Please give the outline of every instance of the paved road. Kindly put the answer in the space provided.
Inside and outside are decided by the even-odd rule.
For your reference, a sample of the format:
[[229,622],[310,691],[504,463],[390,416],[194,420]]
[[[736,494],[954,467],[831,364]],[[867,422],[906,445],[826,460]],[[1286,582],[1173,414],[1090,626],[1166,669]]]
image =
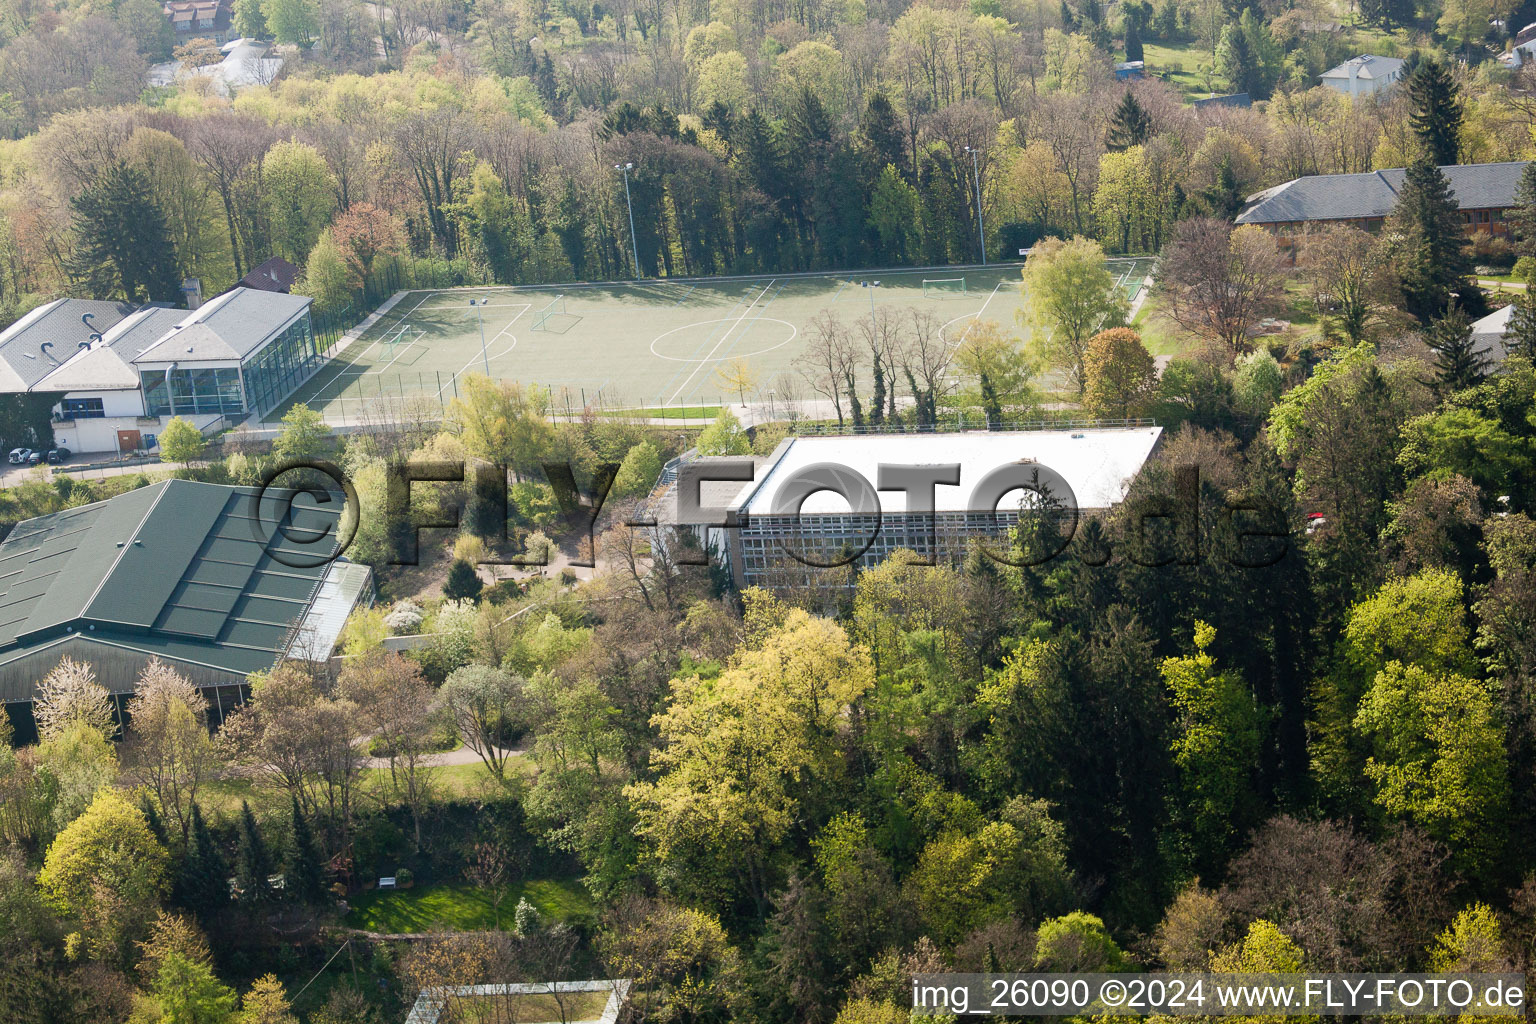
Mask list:
[[[137,464],[113,465],[78,471],[68,474],[77,480],[94,480],[117,475],[145,473],[168,475],[169,471],[182,468],[184,464],[155,462]],[[34,477],[45,481],[50,480],[58,467],[43,465],[33,467],[21,466],[12,466],[6,463],[0,463],[0,487],[14,487]],[[93,462],[93,457],[75,455],[63,466],[80,466]]]

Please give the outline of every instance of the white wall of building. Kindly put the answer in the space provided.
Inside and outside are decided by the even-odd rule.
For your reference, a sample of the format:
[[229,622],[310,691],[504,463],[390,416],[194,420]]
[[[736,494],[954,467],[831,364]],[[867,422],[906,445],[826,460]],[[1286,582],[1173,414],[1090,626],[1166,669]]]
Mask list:
[[1379,67],[1373,69],[1370,77],[1360,74],[1359,65],[1351,65],[1349,76],[1328,74],[1321,79],[1322,83],[1353,98],[1374,94],[1388,88],[1397,82],[1400,76],[1400,70],[1387,71]]
[[[53,425],[56,445],[62,445],[77,454],[115,454],[119,452],[118,431],[139,431],[141,440],[147,435],[158,435],[170,421],[171,417],[146,418],[135,414],[126,416],[109,416],[98,418],[82,418],[69,423],[57,423]],[[202,414],[183,417],[205,433],[223,418],[216,414]]]

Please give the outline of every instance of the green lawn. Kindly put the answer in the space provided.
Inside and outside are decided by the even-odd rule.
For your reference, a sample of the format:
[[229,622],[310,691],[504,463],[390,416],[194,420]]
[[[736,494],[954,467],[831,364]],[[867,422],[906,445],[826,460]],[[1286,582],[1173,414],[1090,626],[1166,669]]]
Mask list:
[[1178,357],[1185,355],[1194,344],[1193,339],[1163,318],[1156,315],[1156,297],[1149,297],[1133,320],[1131,326],[1139,332],[1146,347],[1155,356],[1164,355]]
[[[286,791],[248,778],[226,778],[209,781],[199,789],[197,796],[205,815],[232,817],[239,813],[241,801],[247,801],[258,815],[289,813],[290,801]],[[471,763],[433,768],[434,795],[438,799],[454,799],[483,796],[495,783],[484,763],[477,759]],[[365,768],[361,774],[358,787],[363,793],[382,794],[382,788],[388,784],[388,768]],[[522,756],[508,759],[508,774],[529,777],[537,771],[532,758]]]
[[[1214,65],[1215,61],[1208,49],[1197,42],[1183,43],[1174,45],[1148,42],[1143,46],[1148,77],[1165,77],[1168,82],[1191,98],[1203,98],[1212,94],[1205,80],[1198,72],[1201,64]],[[1212,84],[1219,95],[1222,91],[1220,81],[1213,78]]]
[[701,406],[693,405],[688,406],[656,407],[614,411],[609,415],[620,416],[629,416],[645,418],[671,418],[711,420],[719,414],[721,407],[716,405]]
[[[462,881],[427,885],[405,890],[363,892],[351,900],[351,909],[344,921],[348,926],[383,933],[407,933],[430,931],[437,925],[460,931],[497,928],[497,914],[486,892]],[[526,897],[547,920],[564,921],[592,917],[593,909],[589,896],[579,880],[572,878],[522,880],[511,886],[500,908],[499,924],[504,930],[512,927],[514,910],[520,899]]]
[[452,1001],[451,1011],[454,1019],[470,1024],[508,1020],[521,1021],[592,1021],[600,1018],[610,997],[610,991],[565,993],[560,1000],[547,993],[506,996],[455,997]]

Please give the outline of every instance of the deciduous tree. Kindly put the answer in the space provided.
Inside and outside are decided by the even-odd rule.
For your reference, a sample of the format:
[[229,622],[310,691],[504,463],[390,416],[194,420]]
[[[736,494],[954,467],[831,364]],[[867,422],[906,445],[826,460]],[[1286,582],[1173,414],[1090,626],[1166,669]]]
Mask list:
[[151,832],[142,812],[119,793],[109,789],[101,791],[84,813],[61,832],[48,849],[37,882],[56,909],[80,922],[96,955],[110,958],[126,956],[132,940],[145,929],[169,889],[168,854]]
[[1164,296],[1163,313],[1178,326],[1202,338],[1222,344],[1232,356],[1249,349],[1249,329],[1275,309],[1282,295],[1287,268],[1271,234],[1256,226],[1233,227],[1224,221],[1200,217],[1180,222],[1163,254],[1158,285]]
[[196,687],[158,659],[152,659],[140,674],[128,709],[130,724],[124,759],[134,776],[154,790],[161,808],[180,833],[183,844],[188,841],[198,790],[216,765],[216,756],[207,728],[207,702]]
[[1150,397],[1156,381],[1156,363],[1137,333],[1129,328],[1114,328],[1100,333],[1090,339],[1085,357],[1086,384],[1083,401],[1084,409],[1094,416],[1119,418],[1123,419],[1137,413]]

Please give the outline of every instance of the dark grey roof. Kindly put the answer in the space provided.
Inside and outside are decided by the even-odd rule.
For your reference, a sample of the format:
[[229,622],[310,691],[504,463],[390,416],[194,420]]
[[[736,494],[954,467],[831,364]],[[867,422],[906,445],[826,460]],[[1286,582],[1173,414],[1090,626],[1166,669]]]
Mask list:
[[239,283],[242,286],[260,290],[283,292],[289,292],[301,273],[296,266],[281,257],[272,257],[249,272]]
[[[1366,173],[1311,176],[1295,179],[1249,197],[1235,221],[1240,224],[1254,224],[1377,218],[1388,216],[1395,206],[1406,173],[1403,167]],[[1461,209],[1509,208],[1515,205],[1515,189],[1527,162],[1442,166]]]
[[[316,595],[330,564],[309,565],[333,550],[339,510],[318,509],[303,499],[293,503],[287,526],[276,525],[288,509],[287,493],[171,479],[108,500],[19,523],[0,546],[0,666],[71,636],[220,669],[240,676],[270,667],[283,655]],[[292,538],[323,537],[328,528],[332,538],[307,546]]]
[[127,303],[65,298],[46,304],[29,312],[0,334],[0,392],[17,392],[29,389],[77,353],[83,343],[88,343],[91,330],[82,321],[82,315],[89,313],[96,331],[105,332],[132,312],[135,307]]
[[211,361],[242,359],[257,349],[281,327],[307,309],[313,300],[307,297],[238,286],[184,315],[175,328],[157,344],[140,354],[137,361],[148,363]]
[[108,332],[105,339],[112,350],[129,363],[140,354],[157,343],[180,322],[187,317],[188,310],[156,306],[143,308],[119,326],[115,332]]
[[1242,92],[1235,94],[1209,97],[1193,101],[1192,106],[1198,108],[1219,106],[1224,107],[1249,108],[1253,104],[1249,93]]
[[186,315],[186,311],[163,306],[146,306],[128,316],[106,331],[102,340],[89,349],[81,349],[36,386],[40,390],[66,392],[81,390],[136,389],[140,383],[138,372],[130,363],[140,352],[152,346]]

